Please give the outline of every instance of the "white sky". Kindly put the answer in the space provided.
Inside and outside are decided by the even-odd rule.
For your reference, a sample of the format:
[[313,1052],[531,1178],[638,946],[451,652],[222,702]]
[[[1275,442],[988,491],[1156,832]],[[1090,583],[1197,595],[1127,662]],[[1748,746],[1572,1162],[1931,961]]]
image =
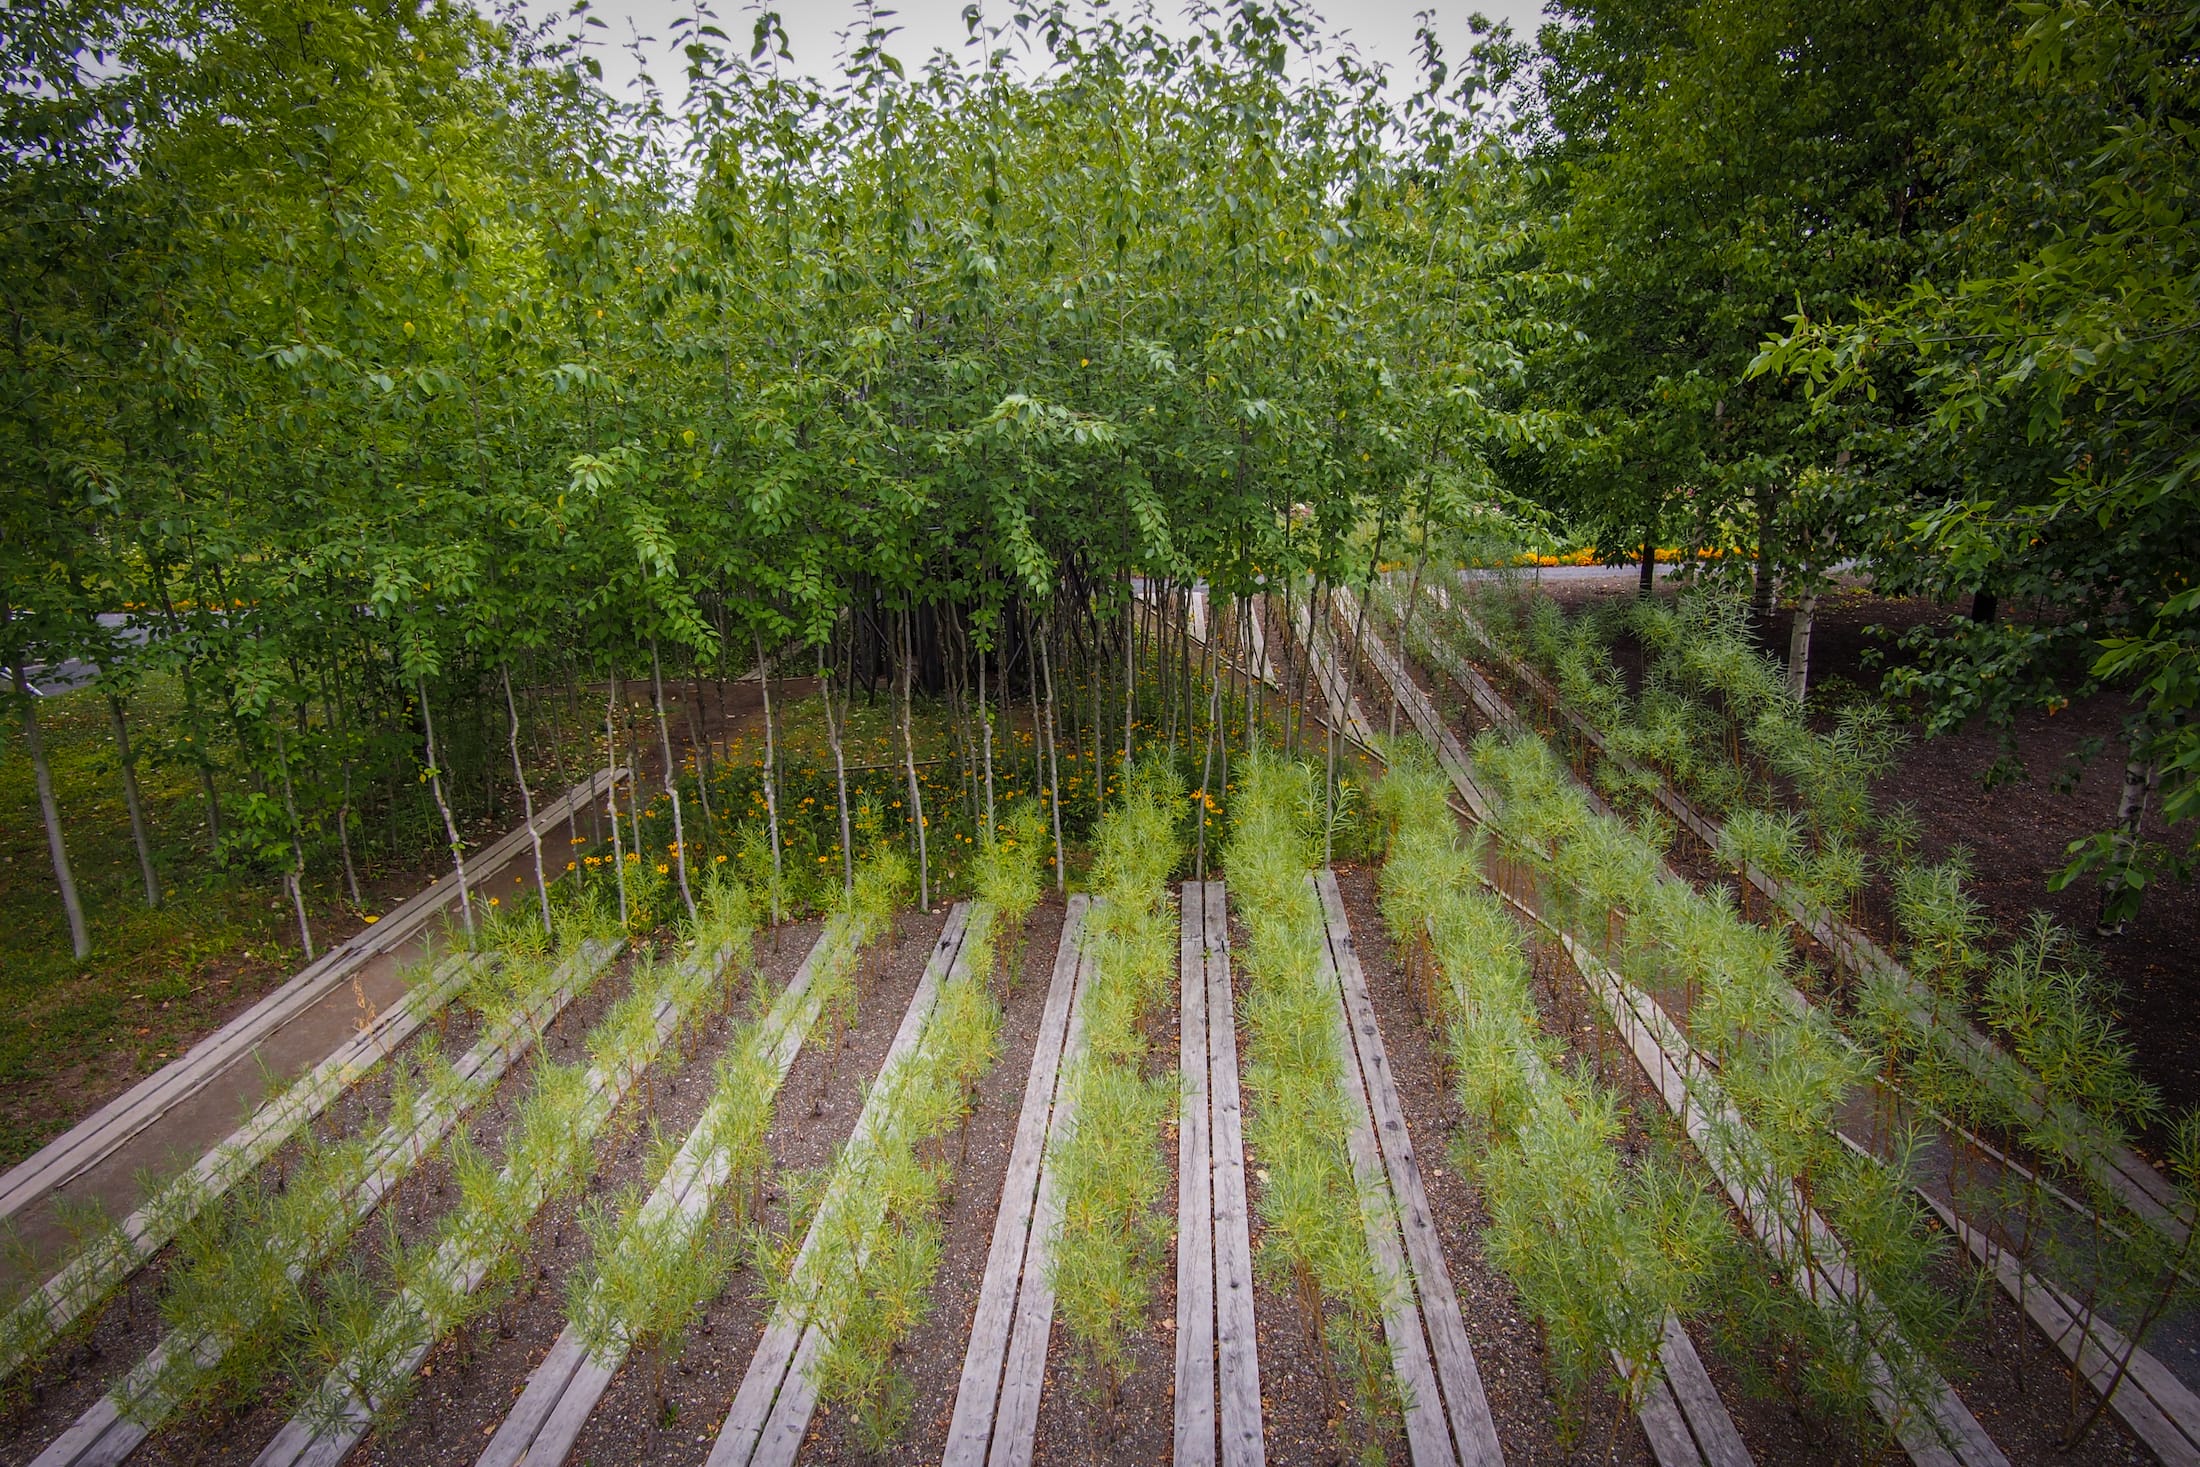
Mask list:
[[[1541,0],[1481,0],[1473,5],[1445,0],[1332,0],[1322,8],[1332,27],[1344,29],[1365,56],[1389,66],[1394,81],[1414,75],[1417,11],[1434,10],[1436,32],[1455,68],[1470,42],[1468,16],[1478,10],[1493,20],[1509,21],[1517,37],[1531,42],[1541,21]],[[678,100],[684,63],[671,53],[669,27],[676,18],[694,13],[693,0],[596,0],[589,12],[606,23],[603,28],[588,27],[609,88],[623,93],[640,69],[625,47],[634,35],[653,38],[645,48],[652,75],[672,103]],[[831,73],[842,48],[840,38],[863,11],[857,0],[774,0],[790,39],[795,65],[813,74]],[[887,48],[913,72],[939,47],[964,57],[968,34],[962,15],[966,0],[900,0],[889,23],[901,27]],[[760,7],[737,0],[716,0],[717,25],[745,51]],[[526,0],[527,11],[538,18],[567,11],[571,0]],[[1173,11],[1173,0],[1161,0],[1157,7],[1165,16]],[[988,6],[997,15],[1007,14],[1006,5]]]

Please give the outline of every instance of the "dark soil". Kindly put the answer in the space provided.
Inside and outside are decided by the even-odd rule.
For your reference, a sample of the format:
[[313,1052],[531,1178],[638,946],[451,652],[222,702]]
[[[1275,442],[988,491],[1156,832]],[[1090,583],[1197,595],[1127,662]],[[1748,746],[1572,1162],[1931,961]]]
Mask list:
[[[1489,1220],[1476,1190],[1454,1161],[1452,1146],[1462,1120],[1375,902],[1374,872],[1342,864],[1335,869],[1410,1134],[1418,1138],[1426,1188],[1481,1379],[1508,1463],[1566,1463],[1585,1453],[1601,1462],[1616,1402],[1601,1388],[1580,1404],[1571,1445],[1548,1379],[1541,1331],[1506,1280],[1484,1261],[1478,1238]],[[1647,1464],[1653,1460],[1639,1427],[1631,1420],[1613,1443],[1610,1463]]]
[[[913,1390],[909,1420],[901,1438],[880,1454],[865,1451],[851,1415],[820,1405],[801,1455],[803,1463],[937,1463],[947,1435],[1018,1122],[1065,914],[1063,902],[1051,895],[1028,919],[1018,979],[1012,988],[997,978],[994,988],[1003,1005],[998,1057],[981,1082],[977,1105],[965,1127],[966,1150],[949,1141],[959,1161],[942,1213],[941,1262],[931,1290],[932,1313],[902,1343],[898,1363]],[[1005,962],[1009,942],[1005,936],[997,942]]]
[[[138,1364],[166,1332],[158,1305],[177,1252],[172,1246],[157,1253],[81,1331],[76,1342],[60,1349],[23,1381],[11,1384],[12,1409],[0,1428],[0,1465],[29,1461]],[[624,961],[616,961],[548,1025],[542,1043],[512,1065],[463,1122],[481,1145],[496,1146],[540,1056],[570,1061],[595,1023],[626,989]],[[235,1454],[248,1461],[286,1418],[287,1383],[278,1378],[247,1411],[201,1410],[149,1438],[132,1460],[214,1462]],[[425,1025],[396,1060],[338,1097],[309,1130],[324,1142],[381,1132],[395,1068],[411,1062],[423,1041],[434,1040],[453,1061],[479,1037],[480,1017],[454,1003],[445,1026]],[[353,1235],[352,1255],[371,1267],[390,1223],[407,1242],[430,1229],[448,1201],[449,1162],[440,1148],[421,1160]],[[292,1140],[238,1188],[281,1183],[300,1154],[300,1141]]]
[[[2034,911],[2044,911],[2089,942],[2102,973],[2119,991],[2118,1016],[2135,1044],[2141,1070],[2175,1109],[2200,1105],[2200,968],[2200,895],[2191,883],[2163,885],[2119,937],[2096,936],[2097,892],[2089,881],[2053,893],[2046,884],[2067,863],[2067,844],[2111,825],[2122,781],[2122,725],[2130,706],[2119,694],[2103,693],[2076,701],[2053,716],[2036,710],[2020,714],[2006,737],[1980,723],[1934,739],[1914,735],[1874,792],[1880,809],[1909,803],[1923,826],[1922,858],[1937,862],[1959,845],[1970,851],[1975,872],[1970,888],[1995,929],[2009,938],[2021,932]],[[1829,710],[1845,697],[1878,693],[1885,669],[1906,659],[1894,641],[1912,626],[1944,623],[1967,613],[1967,606],[1873,596],[1865,585],[1851,585],[1820,601],[1813,630],[1812,703]],[[1545,587],[1572,609],[1633,594],[1631,580],[1550,582]],[[1879,880],[1871,896],[1874,935],[1885,941],[1891,894]],[[2150,811],[2144,832],[2150,840],[2191,843],[2189,830],[2174,838],[2161,824],[2158,809]],[[1769,631],[1770,645],[1785,650],[1792,611],[1780,611]],[[1989,789],[1985,777],[2022,769],[2021,779]],[[2081,765],[2077,756],[2097,742],[2099,756]],[[1640,655],[1622,648],[1622,666]]]
[[[1045,1382],[1034,1441],[1035,1462],[1105,1464],[1171,1461],[1174,1447],[1175,1313],[1176,1124],[1173,1116],[1164,1136],[1154,1138],[1167,1157],[1171,1181],[1158,1205],[1171,1230],[1159,1245],[1159,1277],[1143,1328],[1128,1341],[1129,1365],[1113,1402],[1107,1400],[1099,1377],[1087,1369],[1058,1315],[1050,1337]],[[1148,1076],[1176,1076],[1180,1047],[1179,1011],[1172,1005],[1149,1026]]]

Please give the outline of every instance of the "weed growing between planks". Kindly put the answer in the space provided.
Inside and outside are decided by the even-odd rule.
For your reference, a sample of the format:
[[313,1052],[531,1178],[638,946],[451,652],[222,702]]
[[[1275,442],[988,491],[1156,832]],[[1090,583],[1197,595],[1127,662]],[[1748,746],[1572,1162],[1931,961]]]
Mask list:
[[[628,991],[585,1040],[592,1065],[541,1063],[517,1112],[502,1167],[461,1134],[450,1143],[459,1202],[429,1239],[393,1255],[388,1272],[396,1288],[386,1299],[359,1269],[332,1277],[295,1353],[293,1375],[306,1387],[298,1408],[307,1425],[327,1433],[342,1429],[354,1399],[377,1421],[388,1420],[410,1395],[415,1357],[437,1339],[503,1307],[527,1254],[530,1228],[544,1205],[583,1186],[594,1168],[603,1127],[615,1116],[609,1097],[625,1094],[683,1034],[692,1034],[732,996],[717,980],[721,969],[746,968],[755,929],[755,905],[746,890],[714,873],[704,881],[698,917],[686,937],[690,958],[674,965],[640,960]],[[677,1016],[669,1029],[659,1032],[660,1008]]]
[[[865,1447],[881,1451],[905,1430],[914,1389],[893,1357],[899,1344],[930,1311],[930,1288],[939,1263],[939,1209],[953,1169],[946,1147],[969,1113],[976,1084],[997,1057],[1000,1014],[987,985],[992,960],[993,916],[982,904],[973,910],[962,965],[942,986],[915,1049],[878,1078],[872,1096],[877,1122],[853,1135],[824,1176],[790,1187],[790,1232],[777,1243],[759,1237],[755,1249],[774,1301],[819,1329],[827,1342],[812,1367],[821,1402],[846,1408]],[[805,1233],[815,1238],[803,1252]]]
[[1337,995],[1326,974],[1324,917],[1307,875],[1320,851],[1308,815],[1322,808],[1317,773],[1309,766],[1258,748],[1240,765],[1233,828],[1223,856],[1237,910],[1250,938],[1242,964],[1249,981],[1244,1002],[1248,1030],[1246,1143],[1259,1183],[1258,1209],[1264,1225],[1255,1262],[1278,1294],[1297,1301],[1313,1353],[1330,1374],[1328,1399],[1349,1404],[1335,1421],[1340,1451],[1364,1461],[1379,1461],[1401,1424],[1401,1403],[1383,1328],[1386,1305],[1403,1281],[1383,1274],[1369,1250],[1363,1218],[1388,1200],[1360,1187],[1345,1142],[1351,1123],[1336,1019]]
[[1387,774],[1373,794],[1390,839],[1380,882],[1382,911],[1422,997],[1424,1016],[1439,1032],[1466,1124],[1453,1149],[1455,1164],[1479,1183],[1492,1220],[1484,1248],[1542,1325],[1565,1438],[1579,1438],[1585,1390],[1611,1374],[1615,1354],[1629,1363],[1615,1381],[1620,1412],[1611,1429],[1638,1410],[1658,1376],[1665,1319],[1694,1311],[1727,1233],[1700,1180],[1653,1156],[1629,1168],[1620,1161],[1621,1101],[1583,1066],[1567,1066],[1563,1045],[1543,1032],[1518,928],[1497,898],[1480,888],[1481,842],[1461,845],[1448,801],[1450,782],[1417,739],[1392,742]]
[[1179,1102],[1175,1072],[1149,1076],[1150,1024],[1172,995],[1177,958],[1177,913],[1166,884],[1185,854],[1179,816],[1186,794],[1171,762],[1152,751],[1135,765],[1119,802],[1100,819],[1090,877],[1095,898],[1084,928],[1092,966],[1080,999],[1085,1051],[1064,1080],[1074,1119],[1066,1135],[1055,1141],[1049,1159],[1062,1216],[1052,1250],[1052,1285],[1087,1386],[1103,1408],[1107,1439],[1112,1440],[1131,1334],[1143,1328],[1173,1229],[1155,1210],[1169,1183],[1163,1131]]
[[[1729,1135],[1715,1123],[1709,1143],[1791,1222],[1812,1207],[1827,1217],[1875,1302],[1866,1308],[1773,1295],[1754,1302],[1767,1329],[1803,1347],[1799,1387],[1818,1409],[1868,1437],[1873,1431],[1873,1356],[1886,1363],[1895,1397],[1914,1410],[1929,1408],[1945,1343],[1961,1325],[1973,1301],[1945,1293],[1932,1280],[1948,1244],[1904,1186],[1907,1144],[1897,1137],[1895,1164],[1859,1156],[1841,1144],[1833,1131],[1840,1106],[1872,1074],[1872,1058],[1844,1039],[1824,1012],[1796,998],[1785,937],[1743,922],[1722,887],[1707,895],[1662,874],[1656,853],[1620,821],[1594,814],[1548,745],[1532,736],[1507,742],[1486,734],[1473,746],[1478,776],[1498,803],[1496,829],[1506,854],[1532,873],[1543,915],[1639,984],[1688,994],[1688,1029],[1695,1044],[1719,1063],[1719,1083],[1748,1130]],[[1798,1226],[1797,1270],[1815,1267],[1818,1240]]]

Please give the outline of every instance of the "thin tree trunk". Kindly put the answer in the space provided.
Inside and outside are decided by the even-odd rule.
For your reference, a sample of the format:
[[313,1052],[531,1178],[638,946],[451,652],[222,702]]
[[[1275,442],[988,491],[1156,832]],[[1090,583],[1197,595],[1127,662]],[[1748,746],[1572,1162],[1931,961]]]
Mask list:
[[997,833],[993,761],[993,715],[987,689],[987,672],[985,652],[981,647],[976,660],[978,670],[977,707],[982,737],[982,757],[983,761],[985,834],[990,841]]
[[1817,594],[1810,590],[1799,597],[1791,628],[1788,656],[1787,682],[1790,695],[1799,705],[1804,702],[1807,692],[1811,643]]
[[353,767],[348,753],[343,763],[342,778],[342,796],[337,813],[340,851],[350,900],[355,908],[363,906],[363,897],[349,841],[348,818],[353,796]]
[[617,702],[617,678],[614,670],[608,673],[605,719],[606,743],[606,777],[605,802],[610,819],[614,857],[614,863],[621,927],[625,928],[631,918],[625,876],[625,850],[616,799],[617,786],[616,729],[614,712]]
[[1047,749],[1050,799],[1055,850],[1056,880],[1058,894],[1066,891],[1066,865],[1061,820],[1060,783],[1056,735],[1057,723],[1055,691],[1047,645],[1048,626],[1041,624],[1037,646],[1042,675],[1045,681]]
[[459,888],[463,924],[470,939],[475,931],[468,882],[464,866],[462,841],[444,791],[430,704],[424,677],[417,682],[428,761],[428,771],[431,790],[445,828]]
[[919,856],[920,906],[929,910],[928,836],[913,743],[912,689],[914,650],[910,611],[905,607],[901,613],[900,624],[901,636],[899,680],[901,727],[904,745],[906,778],[911,823]]
[[147,908],[156,908],[160,902],[160,889],[149,841],[135,767],[135,756],[130,746],[123,703],[119,696],[110,695],[107,700],[117,747],[121,776],[134,843],[141,870]]
[[825,709],[828,736],[835,760],[838,813],[844,873],[844,893],[853,894],[853,864],[851,830],[848,803],[845,759],[835,698],[832,687],[832,672],[827,666],[825,644],[820,643],[818,649],[818,668]]
[[282,772],[282,787],[293,847],[293,865],[284,878],[292,898],[306,960],[312,963],[316,954],[302,893],[305,858],[302,830],[295,801],[293,783],[287,756],[287,743],[279,720],[269,720],[269,726],[274,730],[277,756]]
[[69,926],[74,956],[81,961],[90,954],[88,931],[68,857],[49,765],[36,712],[36,700],[30,689],[20,660],[12,668],[14,686],[22,708],[26,745],[32,757],[35,782],[48,839],[49,852]]
[[2158,768],[2145,757],[2149,739],[2148,723],[2143,719],[2130,731],[2128,756],[2116,814],[2111,859],[2101,881],[2096,935],[2104,938],[2120,936],[2138,904],[2127,897],[2126,875],[2139,854],[2139,833],[2158,775]]
[[[1211,797],[1214,757],[1220,722],[1219,712],[1222,683],[1222,665],[1217,656],[1211,683],[1208,725],[1205,736],[1201,782],[1195,800],[1195,814],[1198,821],[1197,846],[1195,865],[1196,879],[1203,882],[1206,878],[1205,856],[1207,843],[1208,803]],[[1210,627],[1208,631],[1211,641],[1214,630]]]
[[536,825],[530,785],[526,777],[521,756],[519,738],[520,729],[518,713],[512,692],[507,663],[500,662],[500,674],[508,710],[510,749],[515,776],[523,801],[523,812],[530,841],[537,884],[540,914],[545,934],[551,933],[553,929],[543,862],[541,838]]
[[663,698],[661,668],[656,638],[651,638],[653,696],[656,719],[659,728],[663,763],[663,785],[671,803],[674,826],[674,865],[683,902],[691,922],[695,920],[697,912],[690,885],[681,798],[677,786],[677,768],[673,759]]
[[1653,594],[1655,573],[1655,538],[1652,530],[1646,527],[1640,550],[1640,566],[1637,596],[1647,599]]
[[695,699],[684,707],[684,716],[689,730],[698,770],[698,799],[706,821],[706,831],[716,823],[708,795],[711,762],[709,746],[705,739],[699,709],[703,696],[703,682],[698,672],[693,678]]
[[766,746],[764,781],[773,877],[772,914],[775,931],[781,921],[780,896],[783,881],[781,844],[776,789],[776,752],[773,709],[771,701],[769,664],[759,628],[752,628],[758,663],[759,680],[762,693]]
[[1122,775],[1127,780],[1132,752],[1132,737],[1134,710],[1136,621],[1135,583],[1125,579],[1126,601],[1123,632],[1124,640],[1124,721],[1123,726]]

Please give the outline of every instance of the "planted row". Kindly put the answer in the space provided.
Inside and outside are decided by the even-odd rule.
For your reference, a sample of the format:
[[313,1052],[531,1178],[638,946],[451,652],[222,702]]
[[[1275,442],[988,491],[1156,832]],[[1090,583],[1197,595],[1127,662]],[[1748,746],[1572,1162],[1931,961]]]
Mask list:
[[1185,795],[1182,782],[1167,761],[1149,755],[1132,769],[1119,802],[1104,815],[1096,830],[1090,880],[1094,901],[1084,927],[1090,967],[1078,999],[1083,1047],[1065,1081],[1072,1126],[1050,1149],[1049,1162],[1061,1213],[1060,1230],[1051,1250],[1056,1305],[1099,1398],[1111,1407],[1119,1397],[1130,1337],[1144,1327],[1172,1234],[1168,1219],[1156,1211],[1170,1179],[1162,1128],[1178,1108],[1177,1076],[1173,1067],[1153,1074],[1150,1027],[1172,996],[1177,954],[1177,911],[1166,886],[1185,849],[1179,819]]
[[1362,1218],[1387,1201],[1362,1189],[1345,1140],[1355,1119],[1343,1089],[1347,1059],[1340,1048],[1336,993],[1327,975],[1324,917],[1308,876],[1320,853],[1312,831],[1323,807],[1314,769],[1256,748],[1239,767],[1233,829],[1223,852],[1235,905],[1248,937],[1241,963],[1248,980],[1243,1012],[1248,1033],[1246,1144],[1259,1182],[1256,1206],[1263,1223],[1255,1264],[1274,1293],[1295,1303],[1313,1355],[1324,1364],[1329,1400],[1348,1400],[1351,1408],[1334,1419],[1340,1447],[1350,1456],[1376,1450],[1399,1429],[1402,1403],[1384,1332],[1385,1309],[1400,1280],[1385,1275],[1372,1253]]

